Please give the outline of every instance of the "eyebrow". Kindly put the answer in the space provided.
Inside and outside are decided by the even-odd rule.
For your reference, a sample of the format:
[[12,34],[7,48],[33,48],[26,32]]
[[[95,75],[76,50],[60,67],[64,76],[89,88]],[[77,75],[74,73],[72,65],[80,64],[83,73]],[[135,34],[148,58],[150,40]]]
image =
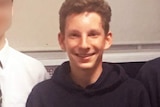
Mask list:
[[[81,32],[76,29],[72,29],[70,30],[69,31],[69,32],[74,33],[79,33]],[[100,30],[98,29],[92,29],[88,31],[88,33],[91,32],[100,32]]]

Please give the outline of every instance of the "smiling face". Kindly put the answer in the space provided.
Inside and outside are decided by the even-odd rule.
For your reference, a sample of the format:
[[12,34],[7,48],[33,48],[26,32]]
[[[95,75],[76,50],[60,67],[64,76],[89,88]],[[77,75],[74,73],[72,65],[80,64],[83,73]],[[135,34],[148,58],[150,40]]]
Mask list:
[[102,67],[102,57],[104,49],[105,49],[109,48],[112,42],[111,36],[112,36],[110,32],[106,34],[105,33],[103,28],[102,25],[101,17],[96,13],[94,12],[83,12],[85,13],[76,14],[72,14],[67,17],[66,22],[65,30],[64,34],[62,33],[59,34],[59,43],[62,49],[66,51],[68,55],[70,62],[71,70],[72,68],[84,70],[89,69],[95,69],[95,67]]
[[13,1],[11,0],[0,0],[0,37],[1,39],[3,35],[4,37],[4,34],[8,29],[10,27],[12,16],[12,9]]

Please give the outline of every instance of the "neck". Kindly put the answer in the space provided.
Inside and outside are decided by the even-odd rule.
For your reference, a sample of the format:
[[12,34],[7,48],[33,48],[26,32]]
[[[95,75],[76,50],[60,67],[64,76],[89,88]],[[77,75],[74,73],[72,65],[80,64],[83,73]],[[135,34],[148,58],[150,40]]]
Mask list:
[[1,36],[0,34],[0,50],[4,47],[5,43],[5,37],[3,33]]
[[86,88],[87,86],[92,84],[96,82],[100,76],[102,72],[102,63],[100,63],[100,64],[93,68],[89,69],[85,69],[75,68],[71,67],[71,74],[70,74],[72,79],[76,84],[81,86],[82,88]]

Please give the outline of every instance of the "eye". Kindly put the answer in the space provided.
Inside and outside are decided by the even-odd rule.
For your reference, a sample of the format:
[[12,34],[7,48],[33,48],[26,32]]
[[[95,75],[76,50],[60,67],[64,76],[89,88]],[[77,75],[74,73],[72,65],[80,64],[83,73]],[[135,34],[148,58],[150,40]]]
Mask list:
[[101,34],[98,32],[93,31],[91,32],[90,32],[88,36],[96,37]]
[[72,34],[71,35],[71,36],[76,37],[80,36],[79,35],[75,33],[74,33]]
[[98,34],[94,33],[90,33],[89,36],[96,36]]
[[70,33],[69,36],[71,38],[76,38],[80,36],[78,33]]

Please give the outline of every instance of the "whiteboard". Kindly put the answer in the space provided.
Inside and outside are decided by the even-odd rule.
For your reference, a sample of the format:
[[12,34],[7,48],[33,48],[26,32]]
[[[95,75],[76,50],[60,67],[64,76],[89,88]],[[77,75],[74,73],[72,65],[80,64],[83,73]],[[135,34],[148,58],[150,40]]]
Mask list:
[[[57,39],[57,35],[59,31],[59,17],[58,12],[61,5],[64,0],[16,0],[14,1],[13,14],[13,20],[11,28],[9,30],[6,35],[9,41],[10,45],[18,50],[23,51],[45,51],[60,50]],[[113,33],[113,45],[117,45],[138,44],[156,44],[160,43],[160,8],[159,3],[160,5],[160,0],[108,0],[109,4],[111,5],[112,11],[112,15],[111,22],[110,26]]]

